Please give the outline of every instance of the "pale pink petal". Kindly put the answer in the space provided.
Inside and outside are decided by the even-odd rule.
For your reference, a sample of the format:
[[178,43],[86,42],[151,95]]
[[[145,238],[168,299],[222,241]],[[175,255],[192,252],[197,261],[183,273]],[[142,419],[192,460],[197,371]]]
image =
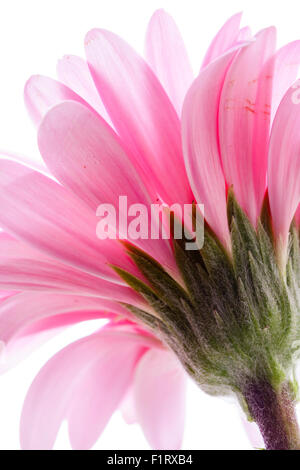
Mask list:
[[80,57],[72,55],[67,55],[60,59],[57,65],[57,72],[59,80],[65,85],[75,92],[94,108],[107,122],[111,124],[110,119],[104,106],[91,76],[89,68],[85,60]]
[[89,275],[66,266],[51,262],[38,261],[35,259],[13,259],[0,261],[0,288],[6,289],[8,288],[21,291],[30,291],[47,292],[67,294],[74,293],[80,295],[86,295],[103,298],[112,299],[138,306],[142,306],[142,299],[133,291],[127,287],[101,279],[101,278]]
[[2,290],[2,289],[1,287],[0,294],[0,302],[1,302],[6,299],[16,294],[17,292],[18,291],[6,290]]
[[8,160],[0,159],[0,226],[17,237],[34,247],[57,259],[82,270],[112,280],[120,282],[119,278],[107,264],[109,262],[133,270],[132,264],[126,256],[121,246],[114,240],[99,240],[96,236],[96,226],[97,220],[95,214],[87,208],[85,204],[63,187],[44,175],[30,168]]
[[232,63],[225,79],[220,101],[219,128],[221,153],[225,177],[228,185],[232,185],[238,201],[247,214],[251,221],[255,226],[260,212],[266,186],[267,156],[270,118],[273,68],[273,61],[269,59],[273,55],[275,47],[276,31],[273,27],[260,32],[256,37],[256,41],[241,50]]
[[137,418],[135,406],[135,399],[134,394],[133,387],[130,387],[127,392],[120,406],[123,418],[127,424],[133,424],[137,422]]
[[114,351],[111,349],[107,351],[106,356],[87,372],[77,388],[73,393],[71,409],[68,414],[70,440],[73,449],[83,450],[91,448],[95,443],[103,431],[113,413],[122,401],[130,383],[132,376],[134,366],[140,357],[144,352],[144,348],[139,348],[129,345],[121,350],[119,345]]
[[144,60],[135,53],[132,48],[116,35],[105,30],[93,30],[88,33],[85,41],[87,58],[97,89],[117,131],[123,140],[126,148],[130,150],[130,156],[141,171],[146,183],[152,188],[153,197],[156,193],[167,203],[179,202],[177,203],[191,202],[192,198],[185,171],[181,148],[179,119],[165,92],[154,74]]
[[274,117],[281,100],[288,89],[293,83],[297,77],[300,64],[300,41],[298,40],[284,46],[276,52],[275,57],[274,76],[272,98],[271,122],[273,122]]
[[239,28],[241,20],[242,14],[241,12],[232,16],[222,27],[214,38],[209,47],[207,51],[204,59],[202,64],[202,68],[206,67],[210,63],[230,49],[232,48],[238,39],[241,40],[239,36],[240,32]]
[[220,93],[228,67],[236,51],[234,51],[216,60],[200,72],[199,76],[194,82],[188,93],[184,104],[182,116],[182,128],[183,148],[187,171],[192,190],[196,198],[198,204],[204,204],[205,217],[207,222],[226,246],[230,243],[227,219],[226,200],[226,187],[220,159],[217,123]]
[[76,323],[93,319],[108,318],[115,316],[126,316],[130,315],[119,303],[110,301],[73,295],[68,296],[56,294],[32,293],[27,292],[14,295],[0,302],[0,343],[6,346],[2,354],[0,370],[3,372],[14,366],[45,341],[43,336],[42,341],[36,336],[40,336],[42,332],[64,328]]
[[46,76],[34,75],[26,82],[24,93],[24,98],[26,107],[31,118],[35,125],[39,125],[40,122],[45,113],[54,105],[62,101],[69,100],[80,102],[89,107],[85,100],[72,90],[63,84]]
[[[157,240],[151,240],[151,199],[136,170],[132,164],[121,144],[118,137],[105,121],[80,104],[73,102],[66,102],[53,107],[47,114],[41,124],[38,137],[40,151],[51,172],[63,185],[68,187],[82,200],[86,203],[95,215],[99,205],[104,203],[112,206],[116,212],[118,222],[121,217],[124,222],[118,223],[118,237],[128,240],[137,245],[162,263],[176,270],[174,260],[169,241],[161,239]],[[146,239],[142,238],[136,239],[131,238],[127,209],[137,203],[142,204],[145,209],[146,224],[145,233]],[[126,197],[126,208],[119,210],[119,196]],[[116,227],[114,223],[111,228],[115,233]]]
[[247,420],[243,412],[241,416],[244,429],[250,442],[254,449],[264,449],[265,445],[261,434],[259,430],[258,426],[255,422],[251,422]]
[[7,158],[16,162],[26,165],[28,165],[32,168],[45,174],[49,175],[49,171],[44,162],[41,158],[38,159],[35,157],[19,154],[15,152],[9,152],[6,150],[4,151],[0,150],[0,156],[5,155],[5,158]]
[[73,448],[88,448],[93,445],[112,414],[123,398],[130,383],[134,367],[140,354],[141,344],[128,334],[105,333],[101,332],[70,345],[53,357],[42,369],[32,384],[25,400],[21,420],[21,444],[23,449],[52,449],[56,436],[62,422],[65,418],[69,419],[70,438]]
[[[59,320],[64,325],[68,324],[67,317],[71,314],[83,312],[82,318],[87,320],[91,318],[102,318],[105,312],[105,316],[109,317],[113,315],[118,315],[126,318],[129,314],[118,302],[116,302],[90,297],[74,295],[52,294],[23,292],[9,297],[1,301],[0,306],[0,340],[7,344],[19,337],[34,332],[38,333],[38,329],[32,327],[35,324],[51,317],[57,317],[56,326],[59,326]],[[63,320],[63,315],[66,315],[66,321]],[[51,326],[54,327],[54,322]]]
[[186,93],[193,80],[193,72],[185,46],[180,33],[172,17],[162,9],[156,11],[150,20],[147,32],[145,46],[145,54],[148,62],[163,86],[180,117],[183,101]]
[[146,353],[140,361],[137,367],[134,384],[135,402],[137,417],[151,446],[155,449],[179,449],[181,445],[183,433],[185,414],[185,392],[186,378],[181,366],[173,354],[168,351],[163,352],[153,349]]
[[128,287],[113,283],[76,269],[44,255],[40,252],[4,233],[0,233],[0,289],[12,289],[22,291],[33,291],[85,295],[111,299],[118,301],[124,302],[142,307],[141,297]]
[[246,26],[246,27],[241,28],[238,35],[237,39],[237,43],[238,42],[250,41],[252,38],[252,33],[250,27]]
[[291,87],[285,95],[278,108],[272,128],[269,150],[268,183],[268,188],[274,231],[280,245],[286,247],[289,228],[300,201],[300,161],[299,157],[300,151],[300,90],[299,85],[297,82],[295,88]]

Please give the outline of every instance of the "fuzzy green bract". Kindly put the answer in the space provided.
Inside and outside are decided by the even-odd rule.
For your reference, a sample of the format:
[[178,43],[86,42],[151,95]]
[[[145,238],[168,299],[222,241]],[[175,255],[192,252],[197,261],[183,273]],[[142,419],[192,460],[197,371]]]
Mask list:
[[300,318],[299,313],[300,297],[299,234],[295,227],[291,227],[287,266],[284,272],[280,271],[276,256],[267,200],[265,204],[256,231],[230,191],[228,195],[228,219],[231,237],[232,253],[226,251],[208,226],[205,227],[205,240],[203,248],[197,251],[185,251],[185,240],[173,240],[174,254],[185,285],[180,285],[154,259],[137,248],[127,244],[128,253],[146,279],[145,283],[119,268],[114,268],[126,282],[146,299],[153,314],[128,306],[131,312],[159,336],[176,354],[187,371],[205,392],[215,395],[235,392],[242,403],[244,392],[251,383],[268,383],[275,389],[288,380],[295,392],[296,386],[293,382],[293,367],[300,350]]

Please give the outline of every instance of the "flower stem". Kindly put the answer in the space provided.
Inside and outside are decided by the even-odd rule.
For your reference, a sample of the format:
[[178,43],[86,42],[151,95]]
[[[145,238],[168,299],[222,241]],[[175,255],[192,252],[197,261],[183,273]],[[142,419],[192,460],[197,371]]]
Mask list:
[[262,382],[252,383],[247,385],[244,395],[249,409],[250,414],[259,427],[266,446],[266,450],[300,450],[300,434],[295,412],[295,403],[288,383],[282,384],[279,390],[275,390],[269,383],[261,381]]

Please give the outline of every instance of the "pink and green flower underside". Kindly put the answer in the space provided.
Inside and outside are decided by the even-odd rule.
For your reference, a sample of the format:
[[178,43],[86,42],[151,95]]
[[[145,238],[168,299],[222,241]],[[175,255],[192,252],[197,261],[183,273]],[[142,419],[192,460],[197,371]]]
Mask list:
[[[3,370],[7,369],[38,344],[62,328],[86,320],[108,318],[106,327],[62,350],[45,365],[33,383],[26,398],[21,421],[21,441],[24,448],[52,448],[62,420],[67,419],[73,448],[91,448],[114,411],[126,401],[129,420],[138,420],[153,448],[178,448],[182,440],[186,375],[190,375],[202,389],[211,394],[235,394],[248,416],[259,424],[267,448],[299,448],[299,438],[294,416],[294,403],[297,398],[293,371],[299,343],[300,268],[299,261],[300,142],[300,109],[293,99],[300,57],[300,40],[276,50],[276,30],[272,26],[253,36],[248,28],[240,29],[240,13],[228,20],[211,43],[199,73],[194,77],[182,39],[171,17],[161,10],[151,18],[146,37],[146,61],[115,34],[98,28],[88,33],[85,40],[86,60],[66,55],[58,64],[58,81],[42,76],[32,76],[25,86],[25,103],[38,129],[38,144],[44,162],[38,170],[5,155],[0,159],[0,240],[0,287],[3,291],[0,306],[0,339],[4,346]],[[188,253],[180,240],[129,240],[125,243],[95,238],[96,210],[101,201],[118,207],[118,196],[126,194],[129,204],[140,202],[148,207],[158,200],[167,205],[201,203],[205,208],[205,240],[203,248]]]

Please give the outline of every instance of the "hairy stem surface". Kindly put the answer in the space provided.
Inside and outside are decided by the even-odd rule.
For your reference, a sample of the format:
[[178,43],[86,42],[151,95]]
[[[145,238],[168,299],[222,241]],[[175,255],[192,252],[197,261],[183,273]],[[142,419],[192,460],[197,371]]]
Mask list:
[[295,412],[295,404],[288,384],[284,383],[276,392],[268,382],[260,382],[248,384],[244,394],[250,413],[252,417],[259,427],[265,443],[266,450],[300,450],[300,434]]

